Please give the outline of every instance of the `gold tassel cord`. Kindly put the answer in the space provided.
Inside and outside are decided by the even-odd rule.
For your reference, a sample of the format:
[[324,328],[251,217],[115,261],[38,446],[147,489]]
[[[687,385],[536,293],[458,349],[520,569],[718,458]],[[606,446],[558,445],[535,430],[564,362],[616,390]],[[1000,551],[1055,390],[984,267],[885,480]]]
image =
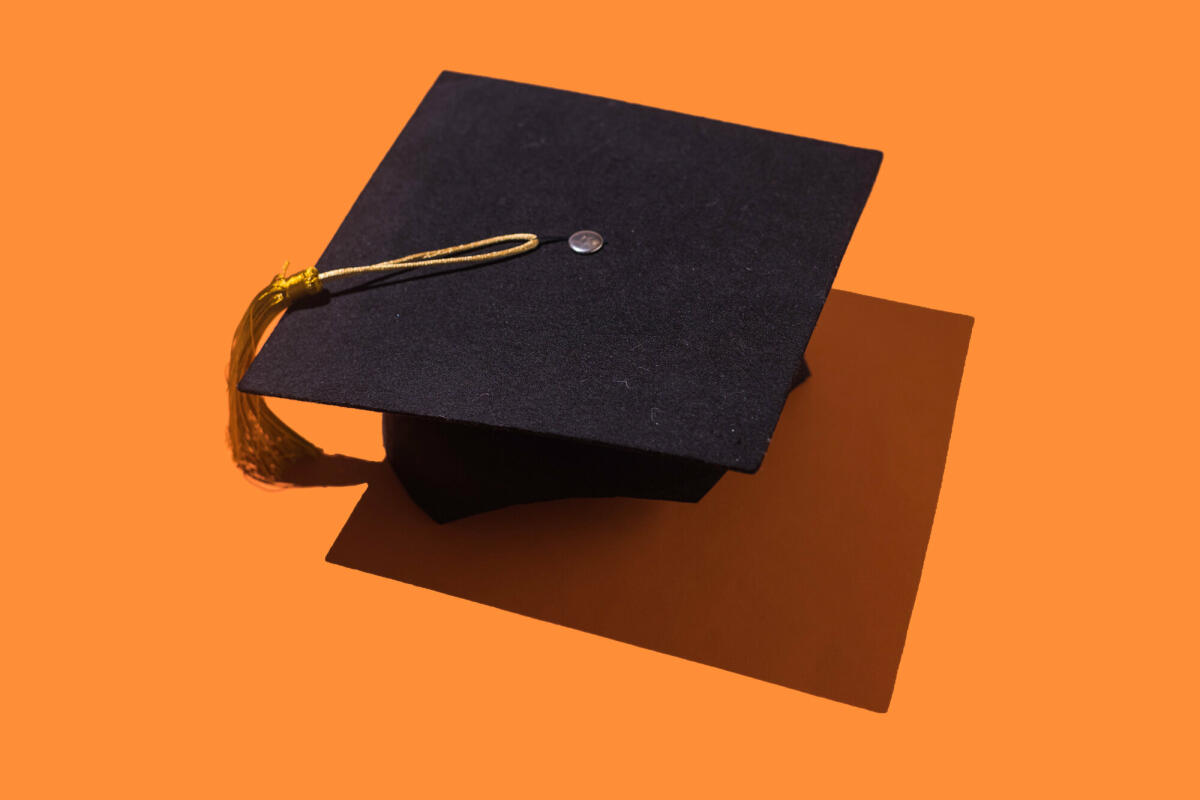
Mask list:
[[[302,460],[320,455],[323,451],[291,428],[268,408],[263,397],[240,392],[236,386],[253,359],[261,339],[272,321],[296,300],[322,291],[325,281],[365,273],[395,271],[427,266],[490,262],[535,250],[539,243],[537,235],[521,233],[497,236],[452,247],[418,253],[370,265],[340,268],[318,272],[314,266],[292,276],[285,275],[287,267],[253,299],[235,330],[227,374],[227,389],[229,405],[228,439],[235,463],[249,477],[268,483],[282,483],[289,467]],[[470,255],[456,255],[508,242],[520,242],[512,247]]]

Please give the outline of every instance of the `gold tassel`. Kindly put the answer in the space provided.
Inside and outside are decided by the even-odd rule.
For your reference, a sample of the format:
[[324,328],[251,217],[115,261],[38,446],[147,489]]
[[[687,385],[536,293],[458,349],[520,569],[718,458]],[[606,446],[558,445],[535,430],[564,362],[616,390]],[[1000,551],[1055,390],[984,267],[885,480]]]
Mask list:
[[[228,439],[235,463],[250,477],[269,483],[286,483],[288,468],[305,459],[322,455],[323,451],[288,426],[267,407],[262,397],[239,392],[237,385],[253,360],[260,341],[271,321],[298,299],[322,291],[324,281],[354,275],[414,269],[420,267],[494,262],[528,252],[538,247],[540,239],[534,234],[516,232],[437,250],[422,252],[369,265],[337,268],[321,273],[313,266],[293,276],[286,276],[287,264],[276,278],[253,299],[235,331],[227,375],[227,390],[229,405]],[[468,255],[456,255],[507,242],[519,243],[509,248]]]
[[287,263],[280,274],[252,300],[234,333],[227,375],[229,410],[228,437],[234,460],[246,475],[258,480],[271,483],[282,483],[287,469],[299,461],[320,455],[322,450],[308,441],[286,424],[267,407],[263,397],[239,392],[237,385],[253,359],[262,336],[273,319],[298,299],[322,291],[322,283],[315,266],[291,276],[286,276]]

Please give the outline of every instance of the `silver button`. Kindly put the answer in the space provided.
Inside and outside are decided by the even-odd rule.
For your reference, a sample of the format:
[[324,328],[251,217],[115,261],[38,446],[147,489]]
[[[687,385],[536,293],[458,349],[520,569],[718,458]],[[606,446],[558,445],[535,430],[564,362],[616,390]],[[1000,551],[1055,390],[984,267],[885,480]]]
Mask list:
[[584,254],[593,253],[600,249],[604,243],[603,237],[599,233],[589,230],[582,230],[574,233],[569,237],[568,242],[571,249],[578,253]]

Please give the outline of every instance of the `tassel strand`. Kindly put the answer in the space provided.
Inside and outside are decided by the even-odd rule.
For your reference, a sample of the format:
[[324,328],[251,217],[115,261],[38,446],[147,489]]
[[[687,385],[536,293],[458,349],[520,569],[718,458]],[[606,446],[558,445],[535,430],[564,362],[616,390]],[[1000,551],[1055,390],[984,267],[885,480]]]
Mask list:
[[260,340],[272,321],[296,299],[322,291],[322,284],[315,267],[289,277],[285,275],[287,263],[282,272],[264,289],[258,293],[247,309],[235,331],[227,375],[229,406],[228,440],[235,463],[248,476],[267,483],[282,483],[288,467],[300,460],[320,455],[322,451],[286,424],[267,407],[263,397],[240,392],[236,385],[254,358]]

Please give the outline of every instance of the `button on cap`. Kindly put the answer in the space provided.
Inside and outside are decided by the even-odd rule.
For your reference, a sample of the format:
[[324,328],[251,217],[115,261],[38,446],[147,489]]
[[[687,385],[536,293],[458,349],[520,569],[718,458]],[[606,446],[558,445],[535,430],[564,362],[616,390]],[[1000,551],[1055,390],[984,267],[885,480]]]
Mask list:
[[569,237],[568,242],[572,250],[578,253],[586,254],[595,252],[601,248],[604,243],[603,237],[599,233],[589,230],[582,230],[574,233]]

